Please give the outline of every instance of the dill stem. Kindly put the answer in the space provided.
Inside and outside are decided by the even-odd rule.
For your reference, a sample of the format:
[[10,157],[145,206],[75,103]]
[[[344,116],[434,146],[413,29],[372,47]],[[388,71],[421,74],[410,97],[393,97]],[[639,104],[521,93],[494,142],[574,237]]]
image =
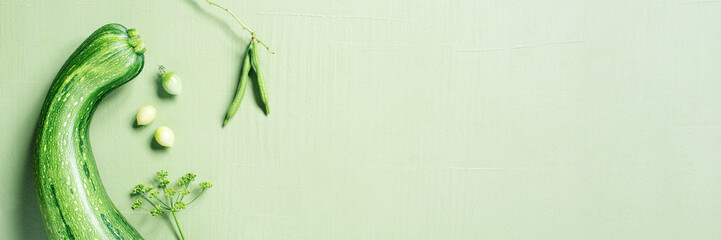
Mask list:
[[198,196],[197,194],[196,197],[188,203],[186,204],[188,205],[195,201],[197,198],[205,192],[205,190],[202,190],[199,194],[198,192]]
[[176,215],[175,211],[171,211],[171,212],[173,216],[178,230],[180,234],[182,239],[185,240],[183,233],[180,226],[177,218]]

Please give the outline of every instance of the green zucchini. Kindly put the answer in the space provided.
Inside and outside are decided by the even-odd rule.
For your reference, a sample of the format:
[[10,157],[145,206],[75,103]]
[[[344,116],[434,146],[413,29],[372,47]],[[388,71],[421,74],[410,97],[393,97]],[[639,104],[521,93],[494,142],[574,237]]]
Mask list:
[[111,91],[136,77],[143,69],[145,48],[140,37],[134,29],[127,29],[119,24],[109,24],[101,27],[90,35],[72,54],[56,76],[44,101],[35,135],[34,152],[34,180],[39,204],[48,239],[142,239],[141,235],[128,223],[111,201],[104,188],[99,175],[91,148],[88,131],[91,120],[99,101]]

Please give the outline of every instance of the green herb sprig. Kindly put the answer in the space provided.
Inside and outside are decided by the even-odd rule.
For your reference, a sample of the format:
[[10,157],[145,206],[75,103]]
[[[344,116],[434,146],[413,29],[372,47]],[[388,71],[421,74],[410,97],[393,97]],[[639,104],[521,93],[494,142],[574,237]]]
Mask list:
[[[171,213],[174,219],[179,233],[182,239],[185,239],[177,218],[176,214],[198,199],[204,193],[213,186],[210,182],[203,181],[198,184],[198,188],[191,189],[191,182],[195,181],[197,176],[192,173],[187,173],[175,182],[173,186],[169,186],[170,182],[167,171],[161,170],[155,174],[155,181],[157,188],[152,185],[148,186],[143,184],[139,184],[133,188],[132,195],[137,197],[130,207],[134,210],[141,209],[149,212],[153,217]],[[185,198],[191,199],[189,196],[196,192],[195,196],[191,200],[186,203]],[[144,207],[145,202],[149,203],[150,207]]]

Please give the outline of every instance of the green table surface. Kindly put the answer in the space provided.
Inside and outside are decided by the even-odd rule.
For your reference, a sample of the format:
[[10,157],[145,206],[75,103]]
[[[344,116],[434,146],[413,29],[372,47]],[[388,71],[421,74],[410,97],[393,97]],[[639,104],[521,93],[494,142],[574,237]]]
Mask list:
[[[114,92],[101,102],[91,125],[90,136],[101,177],[115,205],[147,239],[177,239],[170,221],[131,209],[130,189],[163,168],[175,176],[191,171],[215,184],[213,190],[178,216],[189,239],[721,239],[721,2],[699,0],[595,1],[377,0],[359,1],[311,0],[222,1],[278,53],[260,52],[270,96],[271,116],[264,116],[250,90],[235,119],[224,129],[220,125],[236,87],[243,51],[250,38],[226,13],[199,0],[105,1],[71,0],[4,0],[0,2],[0,178],[0,239],[41,239],[45,237],[32,183],[30,148],[42,101],[57,71],[79,43],[100,26],[113,21],[138,30],[147,45],[146,67],[139,77]],[[161,64],[183,77],[184,93],[176,98],[160,98],[157,66]],[[151,148],[153,130],[163,124],[175,130],[176,144],[171,150]],[[133,128],[134,113],[144,105],[154,105],[160,113],[152,126]]]

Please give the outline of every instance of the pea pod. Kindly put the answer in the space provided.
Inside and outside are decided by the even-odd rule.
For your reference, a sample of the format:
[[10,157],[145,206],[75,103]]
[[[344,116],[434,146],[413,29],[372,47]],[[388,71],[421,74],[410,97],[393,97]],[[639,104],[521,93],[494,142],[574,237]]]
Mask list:
[[249,45],[244,58],[239,85],[235,94],[235,96],[229,108],[222,126],[226,126],[230,119],[234,116],[237,111],[244,96],[246,89],[248,77],[251,68],[250,59],[250,53],[253,45]]
[[252,36],[250,54],[250,59],[251,65],[257,77],[257,81],[260,91],[261,99],[264,105],[266,116],[270,113],[268,100],[268,96],[265,83],[264,81],[264,77],[262,72],[259,68],[259,60],[257,50],[256,38]]

